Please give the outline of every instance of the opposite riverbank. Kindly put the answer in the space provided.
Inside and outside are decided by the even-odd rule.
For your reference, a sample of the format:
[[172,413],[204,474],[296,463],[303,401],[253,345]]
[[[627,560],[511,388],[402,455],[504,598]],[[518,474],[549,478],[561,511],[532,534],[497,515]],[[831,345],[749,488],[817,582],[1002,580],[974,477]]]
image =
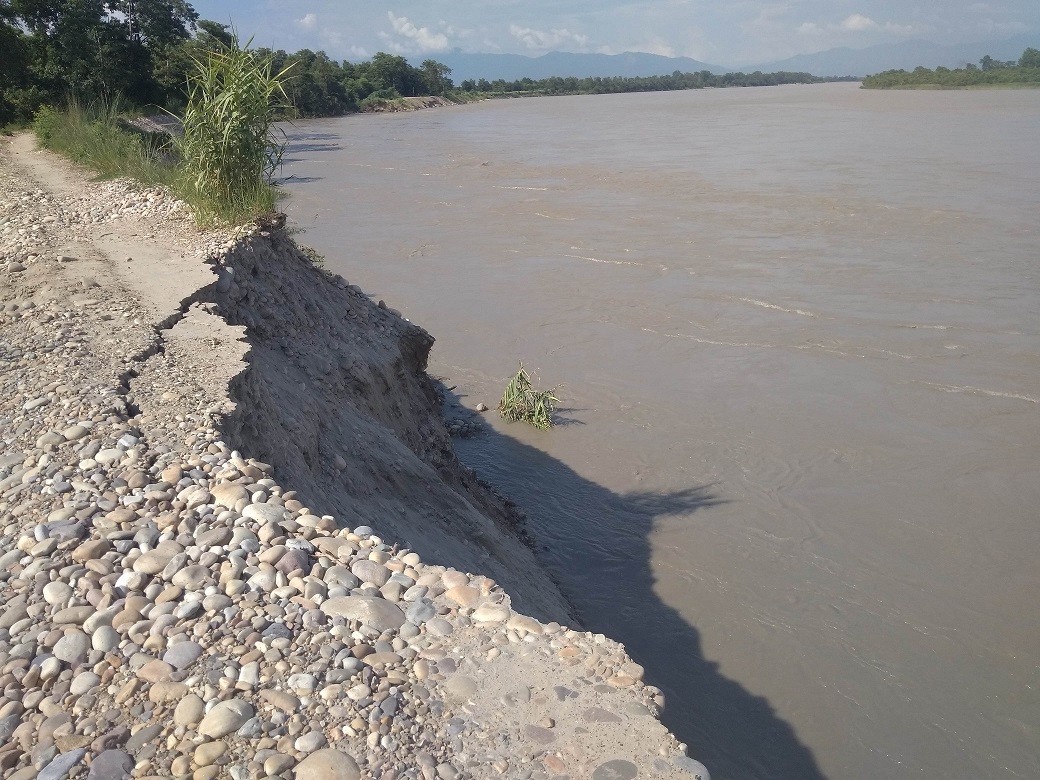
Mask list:
[[119,182],[96,183],[21,136],[0,146],[2,382],[0,486],[0,769],[8,778],[113,777],[253,778],[674,777],[708,776],[655,718],[663,699],[620,645],[604,637],[564,628],[570,608],[517,533],[515,516],[456,461],[440,410],[440,396],[424,369],[433,338],[340,279],[315,268],[278,226],[268,225],[237,232],[198,233],[180,205],[158,190],[139,190]]

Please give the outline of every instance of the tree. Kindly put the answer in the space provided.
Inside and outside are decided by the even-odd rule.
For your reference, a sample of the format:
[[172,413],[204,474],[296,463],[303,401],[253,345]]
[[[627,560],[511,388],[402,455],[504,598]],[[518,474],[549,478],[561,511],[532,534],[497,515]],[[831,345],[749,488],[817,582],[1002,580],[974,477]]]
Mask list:
[[[18,117],[26,120],[43,102],[60,103],[70,93],[87,102],[100,98],[111,101],[119,95],[136,104],[164,103],[183,86],[184,70],[181,51],[198,16],[187,0],[0,0],[0,59],[5,60],[0,78],[0,102],[8,114],[14,102],[19,102]],[[25,83],[21,88],[13,83],[20,79]]]
[[428,59],[422,62],[420,69],[427,93],[431,95],[442,95],[453,88],[454,84],[450,78],[451,68],[432,59]]
[[209,20],[198,20],[197,27],[199,32],[197,39],[200,43],[210,49],[217,50],[221,48],[232,48],[234,41],[234,36],[229,25],[219,23]]
[[27,113],[24,108],[25,103],[33,104],[28,50],[26,37],[14,22],[14,15],[4,4],[0,4],[0,127],[17,120]]
[[382,84],[384,88],[396,90],[400,95],[413,96],[417,94],[417,83],[420,79],[407,62],[404,57],[379,52],[373,56],[369,68],[376,80]]
[[1025,50],[1018,62],[1019,67],[1028,68],[1040,68],[1040,50],[1030,47]]
[[199,16],[193,7],[184,0],[112,0],[108,4],[109,10],[122,14],[126,21],[131,39],[139,41],[143,40],[151,46],[165,46],[182,42],[190,37],[190,30],[194,30]]

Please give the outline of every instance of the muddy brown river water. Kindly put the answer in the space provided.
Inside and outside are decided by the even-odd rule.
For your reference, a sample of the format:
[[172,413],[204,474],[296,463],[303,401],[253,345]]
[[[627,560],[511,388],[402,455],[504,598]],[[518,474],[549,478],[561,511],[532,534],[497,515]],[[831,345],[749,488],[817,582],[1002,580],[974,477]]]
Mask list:
[[1040,778],[1040,91],[877,92],[839,85],[496,101],[449,109],[298,123],[290,132],[286,210],[335,270],[436,335],[431,368],[469,404],[494,403],[519,358],[546,384],[561,384],[565,424],[545,434],[488,416],[489,432],[458,444],[462,459],[526,509],[545,558],[590,627],[623,641],[669,698],[663,719],[719,778]]

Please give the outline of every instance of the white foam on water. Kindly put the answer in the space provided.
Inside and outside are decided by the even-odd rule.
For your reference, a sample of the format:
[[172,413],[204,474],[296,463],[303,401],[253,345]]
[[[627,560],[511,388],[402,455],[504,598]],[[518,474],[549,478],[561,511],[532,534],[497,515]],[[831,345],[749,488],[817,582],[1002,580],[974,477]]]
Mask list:
[[740,301],[763,308],[770,309],[812,318],[817,318],[820,316],[813,312],[795,308],[787,308],[774,304],[768,302],[750,298],[739,298]]
[[919,381],[916,383],[947,393],[958,393],[978,395],[1024,401],[1036,404],[1040,404],[1040,398],[1017,393],[1007,392],[969,386],[963,386],[947,385],[923,381]]

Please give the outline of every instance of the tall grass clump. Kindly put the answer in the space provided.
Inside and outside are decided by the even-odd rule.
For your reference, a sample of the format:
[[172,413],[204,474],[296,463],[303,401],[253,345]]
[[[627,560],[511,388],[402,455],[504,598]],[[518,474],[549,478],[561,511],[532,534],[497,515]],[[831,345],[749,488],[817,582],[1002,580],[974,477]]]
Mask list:
[[276,197],[272,181],[285,149],[284,134],[279,138],[272,126],[288,102],[283,80],[289,68],[274,74],[271,57],[249,50],[249,42],[241,48],[236,41],[219,51],[210,51],[194,61],[195,71],[189,78],[187,105],[183,117],[183,134],[176,143],[182,162],[182,196],[191,204],[201,222],[217,221],[236,222],[273,211]]
[[529,377],[521,362],[518,372],[509,380],[498,408],[503,418],[510,422],[520,421],[529,423],[542,430],[548,430],[554,424],[553,415],[558,408],[559,400],[555,395],[556,389],[542,390],[535,390]]
[[177,178],[177,172],[164,160],[165,150],[161,142],[129,129],[119,123],[123,108],[118,99],[107,101],[99,100],[84,104],[73,97],[62,111],[45,105],[35,115],[33,129],[41,145],[95,170],[103,177],[132,177],[147,185],[160,184],[172,185]]

